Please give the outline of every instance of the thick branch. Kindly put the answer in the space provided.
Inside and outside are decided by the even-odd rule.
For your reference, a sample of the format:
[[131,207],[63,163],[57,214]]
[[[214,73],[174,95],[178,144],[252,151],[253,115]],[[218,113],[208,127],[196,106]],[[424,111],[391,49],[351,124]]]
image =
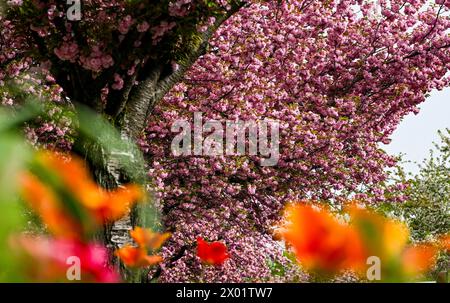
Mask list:
[[220,26],[224,22],[246,4],[242,2],[216,19],[215,23],[208,28],[202,35],[199,47],[190,51],[187,55],[187,59],[180,65],[178,69],[164,78],[160,79],[164,66],[158,66],[151,71],[148,77],[137,86],[133,88],[130,94],[130,98],[127,103],[124,112],[123,126],[124,134],[130,138],[137,139],[145,125],[156,104],[168,93],[173,86],[183,79],[185,73],[189,70],[199,57],[205,54],[210,39],[215,32]]
[[152,69],[148,77],[132,90],[124,111],[122,130],[124,135],[133,139],[137,139],[141,131],[145,125],[146,117],[149,104],[153,104],[155,101],[157,83],[162,71],[162,66],[154,66]]
[[[188,55],[188,59],[183,62],[176,71],[171,74],[165,78],[159,81],[156,94],[156,99],[159,100],[163,98],[166,93],[177,83],[182,80],[185,74],[192,66],[200,56],[204,55],[207,49],[208,42],[212,36],[221,25],[236,12],[243,6],[241,5],[232,10],[231,10],[222,16],[216,19],[215,23],[211,26],[203,33],[201,38],[202,42],[198,48],[191,51]],[[150,109],[149,115],[151,111]]]

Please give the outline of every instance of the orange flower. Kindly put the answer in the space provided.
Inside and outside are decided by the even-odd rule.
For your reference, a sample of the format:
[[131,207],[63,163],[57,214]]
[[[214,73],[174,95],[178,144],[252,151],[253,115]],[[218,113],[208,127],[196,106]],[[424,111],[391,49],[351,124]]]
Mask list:
[[133,247],[130,245],[126,245],[116,251],[116,255],[121,259],[123,263],[129,267],[134,267],[132,268],[141,267],[146,267],[160,263],[162,261],[162,257],[156,255],[154,256],[147,255],[147,251],[146,251],[145,247]]
[[51,189],[40,181],[38,178],[31,174],[27,173],[21,175],[20,180],[22,187],[22,194],[27,202],[35,209],[50,232],[57,236],[62,236],[68,238],[78,238],[82,228],[80,224],[76,222],[73,218],[69,216]]
[[129,185],[121,187],[113,191],[108,191],[102,188],[95,183],[83,161],[76,157],[60,155],[46,151],[37,154],[33,173],[25,173],[21,176],[22,190],[23,197],[39,215],[52,233],[59,236],[79,239],[89,234],[102,223],[108,220],[113,221],[119,219],[128,211],[130,204],[142,198],[143,194],[142,190],[137,185]]
[[351,219],[351,223],[358,231],[363,239],[365,244],[371,255],[380,257],[386,261],[393,258],[397,258],[403,251],[409,239],[409,231],[407,227],[404,223],[394,220],[385,218],[381,215],[377,214],[366,209],[360,208],[355,205],[351,205],[348,209]]
[[160,248],[163,243],[170,237],[170,233],[166,233],[162,234],[153,232],[149,229],[145,229],[140,227],[135,227],[134,230],[130,231],[130,234],[133,239],[138,245],[138,247],[134,247],[130,245],[127,245],[122,248],[117,250],[116,254],[122,261],[126,265],[130,267],[145,267],[153,265],[158,263],[162,261],[161,257],[156,255],[152,256],[147,254],[147,248],[156,249]]
[[199,237],[197,240],[197,256],[205,263],[211,265],[220,265],[224,263],[229,257],[229,255],[227,251],[227,247],[222,243],[217,241],[209,243],[203,239]]
[[38,154],[38,160],[42,165],[56,173],[62,182],[79,201],[86,206],[92,208],[97,208],[101,206],[105,198],[105,194],[93,180],[84,162],[80,159],[78,157],[66,155],[66,156],[59,155],[55,153],[45,151]]
[[161,233],[156,233],[149,229],[145,229],[140,227],[135,227],[134,230],[130,231],[130,234],[134,241],[140,246],[146,247],[152,249],[157,249],[161,247],[162,245],[171,235],[170,233],[166,233],[160,234]]
[[[377,256],[381,259],[385,280],[400,281],[407,281],[424,272],[430,268],[434,263],[438,249],[435,245],[425,244],[414,246],[407,246],[409,239],[409,229],[405,224],[396,220],[386,218],[381,215],[366,209],[358,208],[354,203],[349,209],[350,215],[352,219],[352,224],[356,227],[363,239],[370,256]],[[395,264],[401,264],[397,269]]]
[[53,171],[63,184],[69,191],[96,219],[100,224],[106,220],[114,221],[122,217],[128,211],[130,204],[143,198],[143,191],[137,185],[127,185],[112,191],[108,191],[98,186],[90,174],[84,162],[80,159],[74,156],[62,156],[55,153],[47,152],[42,152],[38,154],[38,160],[44,167]]
[[[409,239],[409,231],[406,225],[401,222],[389,219],[363,208],[360,208],[353,202],[347,209],[351,219],[349,225],[342,224],[329,212],[321,208],[316,209],[309,205],[291,205],[287,207],[285,218],[286,224],[281,230],[282,237],[293,247],[299,261],[306,269],[328,274],[332,274],[342,269],[351,269],[361,273],[367,268],[365,264],[368,256],[378,256],[381,260],[382,276],[385,281],[406,281],[427,270],[433,265],[438,249],[436,245],[429,244],[407,247],[407,243]],[[440,242],[445,244],[445,239]]]
[[401,261],[403,269],[406,275],[412,276],[416,276],[425,272],[431,268],[435,264],[436,260],[436,255],[438,251],[438,248],[432,245],[428,244],[423,244],[421,245],[413,246],[406,248],[402,255]]
[[114,221],[124,216],[127,212],[131,203],[142,199],[143,195],[141,188],[139,186],[132,184],[126,185],[115,190],[114,191],[106,192],[104,198],[98,201],[97,206],[91,209],[97,214],[98,218],[102,221],[107,220]]
[[309,270],[322,271],[330,273],[335,273],[342,269],[353,268],[357,270],[361,269],[366,259],[363,244],[357,232],[347,225],[341,223],[335,218],[323,209],[315,209],[309,205],[304,205],[294,204],[287,207],[285,218],[286,224],[281,230],[284,240],[293,247],[299,262]]

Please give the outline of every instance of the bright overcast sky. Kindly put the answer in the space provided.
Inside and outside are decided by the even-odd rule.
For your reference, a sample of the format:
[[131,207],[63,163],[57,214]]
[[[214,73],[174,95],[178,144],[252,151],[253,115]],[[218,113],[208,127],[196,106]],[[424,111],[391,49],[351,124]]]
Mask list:
[[[401,153],[405,154],[404,159],[415,162],[420,162],[429,155],[429,151],[433,146],[433,141],[438,142],[439,138],[437,132],[439,129],[450,128],[450,87],[442,91],[434,91],[431,95],[425,102],[420,105],[421,110],[418,115],[411,114],[404,118],[392,136],[392,142],[383,148],[390,154],[397,154]],[[417,165],[413,163],[408,163],[403,165],[408,172],[417,172]]]

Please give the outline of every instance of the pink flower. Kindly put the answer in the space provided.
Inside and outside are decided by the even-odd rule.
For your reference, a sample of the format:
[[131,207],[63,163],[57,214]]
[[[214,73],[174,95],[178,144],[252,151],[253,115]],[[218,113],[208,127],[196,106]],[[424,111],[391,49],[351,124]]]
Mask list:
[[114,81],[115,81],[113,85],[112,86],[111,85],[112,89],[117,90],[121,90],[123,88],[124,82],[122,78],[119,74],[115,73],[117,74],[114,74]]
[[119,22],[118,29],[120,33],[124,35],[127,34],[130,28],[134,21],[130,15],[127,15],[126,17]]
[[145,21],[144,22],[139,24],[137,27],[138,32],[145,32],[149,29],[150,25]]
[[13,6],[21,6],[23,4],[23,0],[8,0],[7,3],[8,5]]
[[109,55],[105,55],[101,57],[102,64],[103,68],[107,68],[111,67],[114,63],[114,62],[113,58]]
[[53,76],[49,75],[47,75],[45,79],[46,79],[46,81],[53,83],[55,82],[55,78]]
[[35,279],[40,282],[47,281],[67,281],[67,272],[73,260],[79,260],[81,275],[81,282],[118,282],[119,278],[118,274],[107,266],[108,257],[106,248],[98,244],[92,243],[84,243],[77,241],[65,239],[55,239],[39,237],[22,236],[13,240],[14,248],[23,253],[25,257],[34,260],[28,263],[31,280]]
[[159,41],[162,36],[163,36],[174,27],[176,26],[176,23],[175,22],[171,22],[169,23],[165,21],[163,21],[157,26],[152,28],[153,35],[152,38],[154,41],[155,42]]
[[57,57],[62,60],[67,60],[73,62],[76,58],[78,54],[78,45],[74,42],[63,42],[61,46],[58,48],[54,48],[54,52]]
[[179,17],[186,16],[190,8],[189,4],[190,4],[192,0],[177,0],[179,1],[169,3],[169,12],[170,16]]

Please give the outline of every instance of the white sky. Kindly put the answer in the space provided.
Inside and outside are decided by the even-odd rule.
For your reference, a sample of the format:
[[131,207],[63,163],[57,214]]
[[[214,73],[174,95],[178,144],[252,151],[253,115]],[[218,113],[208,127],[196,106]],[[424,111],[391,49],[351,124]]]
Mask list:
[[[405,117],[391,137],[393,141],[388,145],[382,147],[390,154],[396,155],[402,153],[404,154],[404,160],[421,163],[420,162],[429,155],[429,151],[433,146],[433,141],[438,142],[439,138],[437,132],[439,129],[450,128],[450,87],[441,91],[434,91],[428,99],[420,105],[421,112],[417,115],[411,114]],[[403,165],[408,172],[414,173],[418,171],[417,163],[405,163]]]

